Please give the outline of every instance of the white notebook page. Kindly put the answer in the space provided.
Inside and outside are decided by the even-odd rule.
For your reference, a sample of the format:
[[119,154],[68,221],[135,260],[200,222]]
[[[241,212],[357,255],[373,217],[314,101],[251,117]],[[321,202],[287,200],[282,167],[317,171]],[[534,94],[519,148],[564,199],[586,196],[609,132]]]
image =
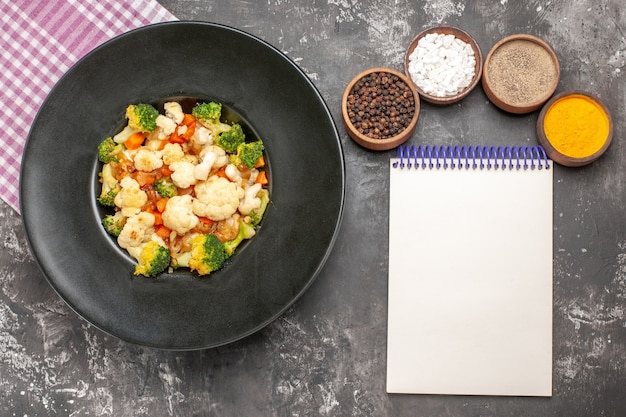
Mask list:
[[387,393],[536,396],[550,396],[552,389],[552,279],[553,169],[509,170],[393,168],[394,158],[390,162],[390,187]]

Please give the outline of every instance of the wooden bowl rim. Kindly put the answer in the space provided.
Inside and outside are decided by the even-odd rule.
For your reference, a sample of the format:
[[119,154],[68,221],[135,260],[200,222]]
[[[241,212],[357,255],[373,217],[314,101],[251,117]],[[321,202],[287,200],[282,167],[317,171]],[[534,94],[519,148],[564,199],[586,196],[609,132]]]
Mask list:
[[[555,51],[548,42],[534,35],[521,33],[506,36],[495,43],[486,56],[483,66],[482,83],[483,88],[490,101],[503,110],[513,113],[520,114],[529,113],[538,109],[547,102],[557,89],[560,78],[560,63]],[[532,102],[522,106],[509,103],[495,93],[491,88],[489,77],[489,63],[494,53],[504,44],[518,40],[522,40],[532,42],[542,47],[551,57],[556,68],[556,75],[554,84],[547,93],[540,98]]]
[[[423,100],[432,104],[441,105],[447,105],[455,103],[463,99],[473,91],[478,84],[482,77],[483,69],[483,55],[479,44],[469,33],[464,30],[454,26],[448,25],[438,25],[421,31],[413,38],[405,52],[404,61],[404,70],[407,77],[414,86]],[[410,55],[413,52],[421,38],[430,33],[434,33],[451,34],[470,45],[474,52],[476,62],[474,77],[469,85],[462,91],[454,95],[443,97],[434,96],[426,93],[418,86],[414,83],[409,70]]]
[[[539,114],[536,127],[536,133],[538,142],[544,149],[549,158],[561,165],[571,167],[580,167],[592,163],[603,155],[609,147],[612,142],[613,136],[613,119],[606,103],[595,94],[580,90],[569,90],[554,95],[543,107]],[[550,107],[560,100],[576,95],[583,96],[593,101],[600,106],[607,116],[609,125],[609,129],[606,140],[601,148],[591,155],[581,158],[577,158],[566,155],[555,149],[545,134],[544,127],[544,119]]]
[[[385,67],[375,67],[363,71],[359,73],[350,81],[343,94],[341,106],[343,123],[350,137],[363,147],[373,150],[386,150],[391,149],[405,142],[411,136],[415,129],[419,118],[420,106],[420,98],[416,89],[412,82],[402,73],[396,70]],[[400,133],[392,137],[384,139],[378,139],[372,138],[361,133],[355,128],[349,118],[347,108],[347,99],[354,86],[359,80],[365,76],[377,72],[386,72],[398,76],[411,90],[414,97],[415,111],[412,119],[408,126]]]

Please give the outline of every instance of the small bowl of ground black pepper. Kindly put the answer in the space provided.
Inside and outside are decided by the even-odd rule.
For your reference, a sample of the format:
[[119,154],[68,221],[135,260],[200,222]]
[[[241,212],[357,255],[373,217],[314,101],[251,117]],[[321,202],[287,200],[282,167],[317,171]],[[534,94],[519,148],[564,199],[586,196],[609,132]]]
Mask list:
[[532,112],[539,109],[554,93],[558,85],[560,74],[560,67],[557,55],[548,43],[534,35],[524,34],[517,34],[503,38],[494,45],[488,54],[483,65],[482,85],[485,93],[491,102],[504,111],[516,114],[523,114]]
[[416,86],[419,94],[423,100],[436,105],[449,105],[460,101],[470,94],[480,81],[483,69],[482,53],[478,43],[470,34],[463,30],[452,26],[442,25],[427,29],[417,34],[410,44],[405,53],[404,62],[405,73]]
[[360,73],[350,81],[343,95],[342,104],[342,116],[345,128],[352,139],[363,147],[373,150],[386,150],[391,149],[405,142],[412,134],[415,129],[419,116],[420,105],[419,96],[414,86],[405,75],[393,69],[376,67],[369,69]]

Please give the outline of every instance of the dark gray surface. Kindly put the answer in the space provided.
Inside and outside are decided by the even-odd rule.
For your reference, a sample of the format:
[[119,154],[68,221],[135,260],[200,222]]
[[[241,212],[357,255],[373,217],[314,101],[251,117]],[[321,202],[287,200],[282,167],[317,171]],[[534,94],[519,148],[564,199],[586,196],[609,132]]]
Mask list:
[[[85,323],[63,304],[41,276],[27,248],[20,217],[0,201],[0,228],[3,248],[0,254],[0,415],[7,416],[407,416],[626,416],[626,235],[625,196],[626,148],[621,144],[626,101],[624,91],[626,13],[620,0],[489,1],[308,1],[304,0],[228,1],[161,0],[162,4],[181,19],[205,20],[234,26],[264,39],[286,53],[308,74],[328,103],[342,134],[347,170],[346,212],[334,251],[315,284],[285,315],[257,334],[226,347],[194,352],[163,352],[130,345],[107,336]],[[553,46],[561,61],[562,75],[558,90],[583,89],[598,95],[610,106],[615,122],[615,139],[607,154],[591,166],[575,169],[555,168],[554,249],[554,392],[552,398],[522,398],[386,395],[385,388],[388,182],[387,162],[393,151],[376,153],[359,147],[347,137],[341,125],[339,106],[342,90],[356,73],[373,66],[387,66],[400,70],[404,49],[416,32],[440,22],[459,26],[476,36],[484,54],[503,36],[521,32],[539,35]],[[480,87],[460,104],[440,109],[423,103],[420,121],[410,143],[461,144],[534,144],[536,113],[518,117],[501,112],[488,102]]]

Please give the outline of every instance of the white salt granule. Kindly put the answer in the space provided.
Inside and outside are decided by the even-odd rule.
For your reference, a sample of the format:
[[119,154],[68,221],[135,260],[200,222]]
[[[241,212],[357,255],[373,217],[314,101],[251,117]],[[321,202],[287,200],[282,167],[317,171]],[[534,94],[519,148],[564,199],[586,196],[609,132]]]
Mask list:
[[465,89],[471,82],[475,73],[476,58],[470,45],[451,34],[430,33],[421,38],[413,52],[409,56],[409,73],[414,83],[425,93],[438,97],[446,97],[457,93]]

